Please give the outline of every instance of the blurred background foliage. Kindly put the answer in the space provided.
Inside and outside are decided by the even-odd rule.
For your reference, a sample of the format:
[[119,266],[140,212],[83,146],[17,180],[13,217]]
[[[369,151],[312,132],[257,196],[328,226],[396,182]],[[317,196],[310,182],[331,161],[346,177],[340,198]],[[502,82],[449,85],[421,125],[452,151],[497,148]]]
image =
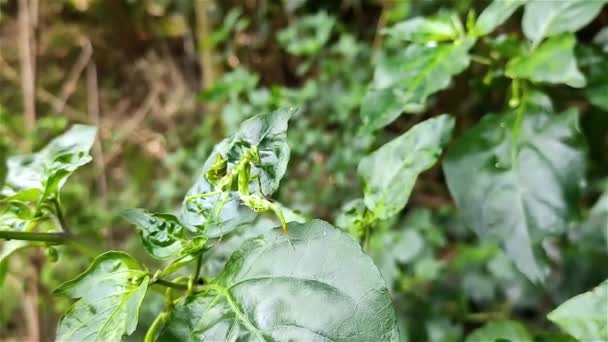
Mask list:
[[[362,130],[359,108],[373,74],[375,63],[382,55],[404,46],[398,40],[378,33],[383,28],[413,16],[433,14],[449,8],[465,19],[469,11],[480,12],[489,2],[481,0],[344,0],[340,1],[270,0],[18,0],[0,0],[0,143],[10,154],[37,149],[74,122],[91,123],[100,127],[93,163],[78,173],[66,185],[62,198],[70,225],[80,233],[96,237],[103,248],[123,249],[153,264],[140,247],[134,229],[117,217],[124,208],[143,207],[158,211],[176,209],[213,145],[252,115],[285,106],[298,106],[300,110],[290,123],[289,138],[293,154],[277,200],[304,215],[335,222],[342,206],[362,192],[356,171],[359,160],[371,150],[402,133],[421,120],[447,111],[456,116],[460,132],[476,123],[484,114],[504,109],[509,82],[482,65],[474,65],[453,80],[450,88],[435,94],[423,115],[404,115],[384,129],[373,133]],[[439,166],[423,174],[417,182],[408,207],[399,218],[382,223],[370,244],[370,251],[391,287],[405,341],[457,341],[490,319],[515,319],[525,323],[530,331],[546,331],[545,314],[567,298],[592,288],[608,276],[605,241],[599,232],[608,212],[608,200],[596,201],[607,186],[602,176],[608,174],[607,142],[608,118],[605,112],[580,100],[579,90],[551,88],[552,98],[559,99],[559,108],[578,106],[590,150],[589,182],[585,199],[589,219],[566,242],[562,254],[562,273],[553,274],[546,289],[530,284],[495,245],[481,243],[458,219]],[[69,304],[67,299],[51,298],[52,289],[84,268],[89,260],[62,252],[59,263],[53,263],[41,253],[32,251],[11,259],[4,286],[0,286],[0,341],[26,340],[35,324],[41,328],[41,336],[53,336],[58,316]],[[520,12],[477,48],[482,55],[490,47],[507,57],[517,54]],[[23,64],[22,4],[29,4],[30,47],[35,63]],[[33,71],[34,120],[25,116],[23,68]],[[607,9],[576,35],[579,43],[589,43],[600,28],[608,24]],[[160,301],[146,300],[138,330],[144,331],[161,305]]]

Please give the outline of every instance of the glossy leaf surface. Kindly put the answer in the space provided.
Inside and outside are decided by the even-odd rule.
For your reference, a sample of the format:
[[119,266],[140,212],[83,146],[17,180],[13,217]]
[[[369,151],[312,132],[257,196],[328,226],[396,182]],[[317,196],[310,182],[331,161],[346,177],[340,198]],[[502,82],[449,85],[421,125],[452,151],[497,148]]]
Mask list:
[[358,172],[363,180],[364,185],[365,205],[381,219],[386,219],[396,214],[405,207],[418,175],[434,165],[441,154],[443,146],[449,141],[454,125],[454,119],[448,115],[444,114],[417,124],[401,136],[389,142],[361,160],[358,167]]
[[124,334],[129,335],[135,330],[138,319],[138,312],[146,291],[149,279],[146,272],[141,267],[132,257],[125,253],[111,251],[98,256],[87,270],[76,278],[63,284],[54,291],[58,294],[80,299],[62,316],[57,332],[56,341],[75,342],[79,341],[88,342],[94,341],[102,342],[121,341]]
[[431,17],[415,17],[399,23],[382,31],[383,33],[398,39],[418,43],[422,43],[452,40],[458,38],[462,29],[462,25],[454,14],[446,13]]
[[556,115],[532,109],[525,112],[519,135],[515,137],[512,131],[516,121],[516,113],[486,116],[478,125],[465,133],[448,151],[443,165],[449,190],[461,211],[465,223],[482,238],[502,243],[507,253],[521,271],[534,281],[542,281],[545,272],[534,254],[534,248],[547,236],[564,232],[576,212],[576,204],[579,198],[581,185],[584,181],[586,159],[583,138],[578,127],[578,113],[572,110]]
[[485,35],[492,32],[499,26],[509,19],[518,8],[524,4],[527,0],[494,0],[491,4],[482,11],[475,24],[475,32],[480,35]]
[[196,247],[201,248],[205,241],[197,238],[191,239],[187,236],[185,228],[179,222],[175,216],[168,214],[157,214],[148,212],[142,209],[129,209],[123,213],[123,217],[131,223],[137,226],[144,246],[149,253],[158,258],[163,259],[173,258],[185,252],[193,252]]
[[536,50],[532,51],[529,55],[515,58],[508,63],[505,73],[508,77],[517,78],[528,79],[535,82],[559,83],[563,83],[573,87],[580,88],[586,86],[586,81],[584,76],[579,69],[574,54],[574,49],[576,42],[575,37],[571,34],[565,34],[553,37],[542,43]]
[[403,112],[416,113],[423,110],[430,95],[449,86],[452,77],[466,69],[470,62],[468,51],[473,43],[470,39],[451,44],[443,44],[434,47],[412,44],[395,55],[382,59],[375,70],[373,82],[365,97],[361,106],[361,114],[365,127],[370,130],[377,130],[391,123]]
[[526,4],[522,24],[523,31],[528,38],[537,44],[545,37],[550,37],[565,32],[574,32],[586,25],[598,14],[606,2],[606,0],[580,0],[558,1],[534,0],[528,0]]
[[290,340],[313,341],[317,340],[396,341],[398,336],[395,318],[388,291],[380,274],[369,257],[364,254],[355,242],[341,231],[322,221],[312,221],[306,224],[290,223],[287,235],[282,235],[278,229],[246,242],[234,254],[217,280],[204,291],[179,303],[158,341],[193,340],[236,340],[283,341]]
[[574,297],[563,303],[556,309],[549,314],[547,318],[559,326],[564,331],[581,341],[601,341],[608,340],[608,280],[604,282],[592,290]]

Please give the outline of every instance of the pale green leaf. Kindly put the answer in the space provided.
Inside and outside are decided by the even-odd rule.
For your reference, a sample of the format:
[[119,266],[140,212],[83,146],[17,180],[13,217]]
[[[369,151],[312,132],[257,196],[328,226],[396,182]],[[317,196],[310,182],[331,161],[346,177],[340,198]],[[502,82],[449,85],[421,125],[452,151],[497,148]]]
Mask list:
[[576,296],[563,303],[556,309],[548,314],[547,318],[559,326],[564,331],[581,341],[604,341],[608,340],[608,281],[605,281],[592,290]]
[[381,32],[397,39],[418,43],[422,43],[454,40],[458,38],[462,31],[462,25],[456,15],[452,13],[444,13],[429,17],[416,17],[403,21]]
[[[205,194],[218,190],[207,178],[207,172],[214,164],[218,156],[227,161],[227,172],[231,171],[240,158],[251,148],[258,148],[260,161],[251,166],[251,176],[256,179],[250,183],[249,193],[269,196],[276,191],[282,178],[286,171],[290,153],[286,132],[289,118],[295,113],[295,109],[288,109],[255,116],[242,123],[237,132],[231,137],[225,139],[217,145],[205,163],[197,180],[187,193],[187,197]],[[185,200],[183,204],[180,219],[181,223],[187,228],[196,232],[203,232],[208,237],[218,237],[245,223],[250,223],[255,219],[256,215],[252,210],[242,204],[235,188],[229,191],[191,200]]]
[[1,192],[5,195],[12,195],[23,190],[38,189],[43,192],[43,198],[55,196],[65,182],[68,176],[78,168],[91,160],[89,153],[95,139],[96,127],[81,125],[74,125],[67,131],[47,144],[43,149],[36,153],[9,157],[7,162],[8,170],[5,187]]
[[124,334],[129,335],[134,331],[137,325],[139,309],[147,289],[149,278],[146,271],[130,256],[126,253],[111,251],[98,256],[84,273],[74,279],[63,284],[54,293],[80,299],[66,311],[60,321],[57,332],[56,341],[61,342],[106,342],[121,341]]
[[379,272],[371,260],[352,239],[343,232],[322,221],[313,221],[305,224],[290,223],[287,236],[275,229],[262,236],[247,241],[232,256],[225,269],[215,282],[207,285],[199,294],[182,300],[177,304],[158,341],[226,341],[231,340],[256,341],[398,341],[398,333],[396,321],[389,293]]
[[574,32],[586,25],[598,14],[603,6],[608,0],[576,0],[558,1],[536,0],[528,0],[526,4],[522,24],[523,30],[527,38],[533,41],[536,46],[544,37],[548,37],[560,34],[566,32]]
[[495,321],[489,322],[482,327],[476,330],[467,337],[465,342],[529,342],[533,342],[533,339],[523,325],[519,322],[506,320]]
[[526,2],[526,0],[494,0],[491,4],[482,11],[475,24],[475,33],[482,35],[488,34],[495,30],[496,28],[508,20],[516,10]]
[[556,115],[532,108],[526,112],[517,137],[513,134],[517,113],[485,116],[479,124],[468,131],[448,150],[443,165],[449,190],[459,207],[465,223],[483,239],[501,243],[520,271],[530,279],[538,282],[543,280],[545,272],[534,252],[535,246],[539,246],[543,238],[565,232],[576,213],[581,187],[584,182],[586,159],[584,139],[578,126],[578,113],[572,110]]
[[471,39],[451,44],[443,44],[436,46],[427,46],[412,44],[395,55],[383,58],[375,70],[373,82],[363,100],[361,111],[362,120],[368,130],[377,130],[391,123],[403,112],[416,113],[423,110],[430,95],[449,86],[452,77],[466,69],[470,61],[468,52],[473,43]]
[[385,219],[395,215],[405,207],[418,175],[434,165],[441,154],[443,146],[449,141],[454,125],[454,119],[448,115],[444,114],[417,124],[401,136],[389,142],[361,160],[358,167],[358,172],[364,182],[364,198],[365,204],[378,218]]
[[577,66],[577,62],[574,53],[574,49],[576,42],[575,38],[572,34],[567,33],[557,36],[551,37],[528,55],[514,58],[507,65],[505,73],[508,77],[517,78],[528,79],[535,82],[544,82],[556,84],[563,83],[573,87],[580,88],[586,86],[586,79]]

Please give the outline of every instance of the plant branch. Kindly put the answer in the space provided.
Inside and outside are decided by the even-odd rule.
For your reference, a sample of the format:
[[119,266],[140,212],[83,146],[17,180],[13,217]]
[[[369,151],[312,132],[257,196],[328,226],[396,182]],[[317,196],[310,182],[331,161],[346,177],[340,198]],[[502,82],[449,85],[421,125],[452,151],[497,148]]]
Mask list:
[[152,285],[156,284],[175,289],[184,290],[188,290],[188,285],[186,284],[181,284],[162,279],[161,280],[160,278],[155,280],[151,283]]
[[14,231],[0,231],[0,239],[9,240],[19,240],[30,241],[45,242],[51,244],[66,244],[69,240],[69,235],[63,232],[59,233],[30,232]]

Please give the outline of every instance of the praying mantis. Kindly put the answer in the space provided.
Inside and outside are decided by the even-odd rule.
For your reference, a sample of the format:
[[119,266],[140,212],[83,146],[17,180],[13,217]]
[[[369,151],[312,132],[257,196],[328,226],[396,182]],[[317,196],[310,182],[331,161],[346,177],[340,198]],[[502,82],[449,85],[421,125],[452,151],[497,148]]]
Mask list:
[[280,207],[276,204],[267,199],[262,195],[250,193],[249,188],[250,182],[255,179],[258,179],[259,192],[262,193],[261,181],[259,175],[251,176],[251,165],[260,164],[260,156],[258,146],[252,146],[244,153],[232,169],[228,170],[228,161],[220,154],[218,154],[213,164],[207,171],[205,175],[208,181],[215,187],[214,191],[186,197],[186,201],[193,201],[197,199],[223,194],[224,195],[216,212],[216,217],[218,216],[226,202],[231,191],[237,191],[240,200],[255,212],[266,212],[271,210],[276,214],[280,221],[283,234],[286,234],[287,230],[286,221]]

